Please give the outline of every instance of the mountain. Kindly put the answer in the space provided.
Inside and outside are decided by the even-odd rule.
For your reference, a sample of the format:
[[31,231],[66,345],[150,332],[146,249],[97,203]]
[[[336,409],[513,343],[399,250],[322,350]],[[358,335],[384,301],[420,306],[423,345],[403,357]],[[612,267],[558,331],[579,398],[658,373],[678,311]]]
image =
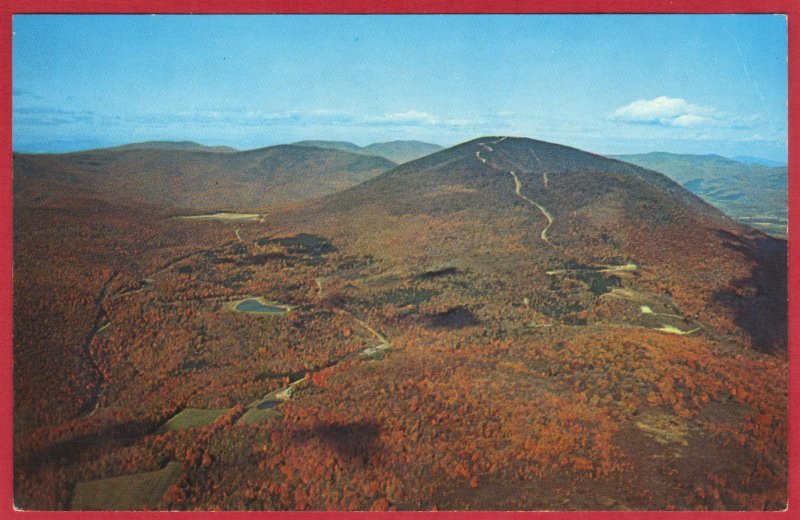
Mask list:
[[[514,172],[525,191],[547,199],[557,200],[550,212],[565,215],[571,213],[594,222],[608,221],[618,226],[621,219],[635,223],[666,219],[666,214],[687,214],[727,226],[735,226],[724,214],[662,174],[626,163],[561,145],[528,139],[486,137],[468,142],[401,165],[348,190],[325,198],[321,202],[326,211],[339,212],[361,211],[375,203],[397,214],[409,213],[434,215],[452,213],[461,209],[494,211],[520,205],[522,200],[514,192],[515,185]],[[651,211],[633,210],[646,202],[652,204]]]
[[339,150],[354,153],[364,154],[364,149],[361,147],[353,143],[342,141],[309,140],[301,141],[292,144],[296,146],[311,147]]
[[120,148],[73,153],[40,155],[14,154],[15,197],[22,202],[59,201],[81,196],[125,204],[142,203],[169,208],[179,208],[203,211],[226,209],[256,209],[267,205],[315,197],[352,186],[394,166],[392,162],[382,158],[324,149],[284,145],[241,152],[211,152],[205,149],[195,151],[193,143],[158,143],[155,148],[144,148],[134,145]]
[[364,151],[370,154],[384,157],[396,163],[401,164],[430,154],[439,151],[442,147],[435,144],[411,140],[413,141],[395,141],[371,144],[364,147]]
[[[769,351],[785,349],[785,285],[785,241],[768,238],[754,229],[737,222],[661,173],[557,144],[521,138],[484,137],[406,163],[347,190],[332,194],[276,219],[293,229],[322,234],[337,242],[356,245],[359,252],[400,268],[410,265],[457,265],[490,278],[498,272],[531,274],[529,279],[513,281],[534,294],[529,300],[569,300],[563,294],[548,288],[546,270],[557,271],[578,265],[634,264],[638,267],[637,292],[662,287],[685,312],[715,322],[725,322],[727,329],[749,337],[754,347]],[[734,280],[737,286],[753,288],[761,307],[746,311],[755,302],[726,297]],[[593,312],[580,303],[585,312]]]
[[239,151],[234,148],[226,146],[208,146],[190,141],[148,141],[146,142],[133,143],[92,151],[109,150],[117,151],[128,150],[172,150],[195,151],[201,151],[217,153],[231,153]]
[[787,166],[785,161],[777,161],[758,157],[748,156],[736,156],[732,158],[733,160],[747,164],[758,164],[769,167],[785,167]]
[[663,173],[737,220],[776,236],[785,237],[788,218],[787,197],[788,173],[787,166],[774,167],[752,162],[743,162],[715,155],[684,155],[661,152],[637,155],[619,155],[614,158],[628,162]]
[[435,152],[441,150],[441,146],[430,143],[412,140],[410,141],[395,141],[380,143],[374,143],[364,147],[360,147],[350,142],[332,141],[302,141],[294,144],[300,146],[308,146],[341,150],[350,152],[383,157],[399,164],[425,156]]

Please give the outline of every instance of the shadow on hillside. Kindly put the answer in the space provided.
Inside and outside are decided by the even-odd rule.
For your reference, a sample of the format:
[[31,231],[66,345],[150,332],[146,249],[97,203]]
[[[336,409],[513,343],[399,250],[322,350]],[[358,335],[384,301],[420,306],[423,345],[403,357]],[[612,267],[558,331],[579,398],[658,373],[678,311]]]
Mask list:
[[463,306],[457,306],[451,308],[444,312],[437,313],[428,317],[428,326],[435,328],[458,329],[470,326],[477,325],[479,321],[472,311]]
[[718,291],[713,295],[714,300],[725,305],[735,313],[735,323],[747,332],[752,342],[753,348],[761,352],[772,353],[786,352],[788,339],[788,294],[787,241],[773,238],[764,235],[753,238],[745,239],[719,229],[718,234],[724,240],[723,245],[728,248],[740,252],[757,263],[749,277],[731,280],[729,288]]
[[357,421],[349,423],[335,423],[318,425],[314,428],[301,430],[294,432],[293,437],[295,441],[304,442],[316,438],[332,449],[343,463],[350,465],[365,466],[368,462],[370,457],[378,447],[378,440],[379,428],[376,422],[370,421]]
[[153,432],[158,426],[157,422],[146,420],[134,420],[107,426],[97,432],[83,434],[60,440],[40,450],[27,454],[15,456],[15,464],[30,471],[37,471],[41,466],[57,461],[62,468],[77,461],[84,452],[91,449],[95,450],[112,444],[117,447],[123,447],[130,446],[143,436]]

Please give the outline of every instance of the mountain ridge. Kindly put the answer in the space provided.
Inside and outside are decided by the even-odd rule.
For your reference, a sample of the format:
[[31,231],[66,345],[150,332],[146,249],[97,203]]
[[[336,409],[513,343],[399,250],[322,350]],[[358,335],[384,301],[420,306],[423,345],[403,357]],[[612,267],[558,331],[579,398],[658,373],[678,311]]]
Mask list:
[[212,210],[236,208],[258,209],[269,205],[311,198],[350,187],[395,165],[384,158],[338,151],[288,145],[278,145],[270,147],[238,152],[210,153],[205,150],[131,148],[78,152],[66,154],[14,154],[15,196],[18,200],[50,199],[65,200],[75,196],[90,196],[111,201],[139,202],[189,210]]
[[229,146],[215,145],[205,145],[192,141],[182,141],[156,140],[154,141],[147,141],[124,144],[115,146],[70,152],[71,153],[77,153],[107,151],[141,150],[139,149],[152,150],[170,150],[193,151],[200,151],[212,153],[234,153],[240,150]]

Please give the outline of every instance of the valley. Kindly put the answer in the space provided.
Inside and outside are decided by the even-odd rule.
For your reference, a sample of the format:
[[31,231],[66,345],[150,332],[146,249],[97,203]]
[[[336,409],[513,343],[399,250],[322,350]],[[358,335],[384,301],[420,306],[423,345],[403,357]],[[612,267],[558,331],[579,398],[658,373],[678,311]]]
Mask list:
[[249,151],[139,148],[56,155],[14,155],[15,503],[23,509],[310,510],[776,510],[787,506],[787,341],[786,242],[732,219],[658,172],[554,143],[510,136],[485,136],[396,165],[387,159],[305,143]]
[[773,164],[768,166],[757,162],[740,161],[715,155],[683,155],[660,152],[647,154],[611,156],[612,157],[663,173],[737,220],[771,235],[785,238],[787,234],[788,215],[787,211],[788,167]]

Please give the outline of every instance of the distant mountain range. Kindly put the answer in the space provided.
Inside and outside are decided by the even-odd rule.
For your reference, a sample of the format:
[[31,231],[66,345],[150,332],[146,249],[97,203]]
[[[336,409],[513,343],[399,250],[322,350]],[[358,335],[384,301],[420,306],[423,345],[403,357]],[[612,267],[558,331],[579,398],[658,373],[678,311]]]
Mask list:
[[731,158],[736,161],[748,164],[760,164],[765,166],[774,167],[785,167],[787,166],[786,162],[777,161],[758,157],[746,156],[736,156]]
[[384,157],[394,162],[400,164],[422,157],[443,149],[440,145],[412,140],[374,143],[364,147],[359,146],[349,142],[337,141],[301,141],[293,144],[300,146],[308,146],[322,148],[335,149],[355,153]]
[[761,163],[766,160],[749,158],[749,162],[731,159],[717,155],[687,155],[662,152],[644,154],[611,156],[611,157],[663,173],[739,221],[776,236],[786,237],[788,217],[787,200],[788,170],[786,166],[773,167]]
[[[442,149],[440,145],[414,140],[401,140],[375,143],[362,147],[350,142],[342,141],[314,140],[306,140],[292,144],[298,146],[338,150],[358,154],[382,157],[399,164],[419,158]],[[89,149],[84,151],[63,153],[75,153],[109,151],[140,150],[172,150],[220,153],[233,153],[241,150],[227,146],[209,146],[191,141],[145,141],[115,146]]]
[[[245,151],[226,146],[208,146],[192,141],[148,141],[107,148],[60,154],[14,154],[15,191],[36,185],[38,201],[76,190],[84,196],[208,210],[248,207],[252,208],[326,195],[354,186],[394,167],[442,151],[442,146],[419,141],[397,141],[376,143],[363,147],[344,141],[307,141]],[[774,161],[746,156],[732,159],[716,155],[695,155],[653,152],[645,154],[616,155],[608,157],[662,173],[733,218],[774,236],[785,237],[788,219],[787,198],[788,169]],[[50,181],[43,184],[31,184],[26,177]],[[231,182],[220,183],[222,177]]]
[[91,151],[108,150],[112,151],[129,150],[138,150],[142,149],[153,150],[171,150],[194,151],[200,151],[218,153],[231,153],[239,151],[235,148],[227,146],[208,146],[191,141],[147,141],[145,142],[133,143],[112,147],[93,150]]
[[15,200],[58,203],[80,197],[101,199],[112,203],[133,204],[151,204],[167,208],[182,208],[205,211],[264,207],[268,205],[317,197],[353,186],[395,166],[393,162],[381,157],[318,148],[282,145],[240,152],[222,147],[207,147],[189,142],[170,143],[158,142],[129,145],[115,148],[65,154],[13,154]]

